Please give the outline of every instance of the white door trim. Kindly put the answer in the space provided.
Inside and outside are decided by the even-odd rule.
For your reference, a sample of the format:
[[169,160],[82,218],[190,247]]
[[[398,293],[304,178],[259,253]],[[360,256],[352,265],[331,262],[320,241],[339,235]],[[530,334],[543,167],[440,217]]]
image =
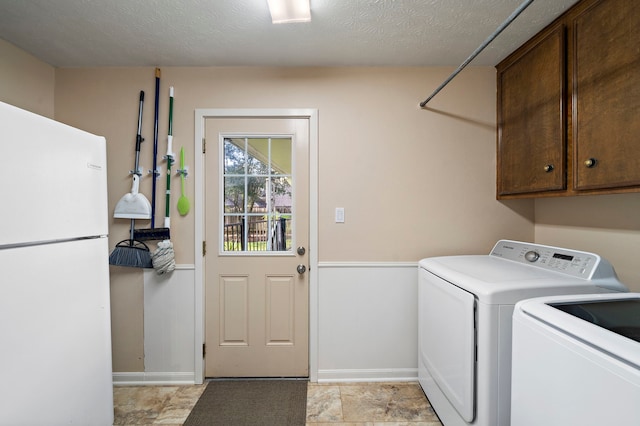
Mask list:
[[201,354],[204,341],[204,326],[205,322],[204,273],[202,251],[204,228],[204,164],[203,143],[205,135],[205,119],[210,118],[303,118],[309,119],[309,262],[309,367],[310,381],[317,382],[318,370],[318,328],[319,322],[318,297],[318,109],[195,109],[195,116],[194,164],[195,188],[194,202],[195,226],[195,304],[194,309],[195,331],[195,382],[202,385],[204,379],[204,359]]

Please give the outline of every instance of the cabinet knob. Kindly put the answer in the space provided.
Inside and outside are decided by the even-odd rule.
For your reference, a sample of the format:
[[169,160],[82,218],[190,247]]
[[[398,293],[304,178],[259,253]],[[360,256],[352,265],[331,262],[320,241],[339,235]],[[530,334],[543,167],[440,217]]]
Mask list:
[[590,158],[584,161],[584,165],[588,168],[592,168],[597,165],[597,160],[594,158]]
[[544,166],[544,171],[548,173],[554,170],[554,168],[553,164],[548,164]]

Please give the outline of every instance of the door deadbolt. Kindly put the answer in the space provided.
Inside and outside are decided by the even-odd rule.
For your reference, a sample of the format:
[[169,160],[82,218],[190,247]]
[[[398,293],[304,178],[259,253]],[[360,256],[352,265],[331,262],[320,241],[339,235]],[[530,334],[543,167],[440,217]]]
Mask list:
[[302,264],[301,264],[297,266],[297,272],[301,275],[305,273],[306,271],[306,266]]
[[297,248],[297,254],[301,256],[305,254],[306,252],[305,248],[301,246]]

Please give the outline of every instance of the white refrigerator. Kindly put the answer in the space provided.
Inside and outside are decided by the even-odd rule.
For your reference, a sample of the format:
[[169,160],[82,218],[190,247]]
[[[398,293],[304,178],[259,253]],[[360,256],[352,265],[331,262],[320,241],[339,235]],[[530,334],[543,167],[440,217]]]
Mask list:
[[105,139],[0,102],[0,194],[2,201],[0,209],[0,425],[113,425],[113,399],[110,312],[107,184]]

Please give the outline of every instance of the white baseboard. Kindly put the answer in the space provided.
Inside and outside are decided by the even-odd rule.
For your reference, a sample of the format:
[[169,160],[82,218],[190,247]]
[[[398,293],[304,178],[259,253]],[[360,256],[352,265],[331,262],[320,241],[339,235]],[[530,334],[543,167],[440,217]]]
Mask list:
[[318,370],[318,382],[393,382],[418,381],[418,372],[417,368],[409,368],[407,369],[351,369],[329,370]]
[[195,372],[129,372],[113,372],[113,385],[186,385],[195,384]]

